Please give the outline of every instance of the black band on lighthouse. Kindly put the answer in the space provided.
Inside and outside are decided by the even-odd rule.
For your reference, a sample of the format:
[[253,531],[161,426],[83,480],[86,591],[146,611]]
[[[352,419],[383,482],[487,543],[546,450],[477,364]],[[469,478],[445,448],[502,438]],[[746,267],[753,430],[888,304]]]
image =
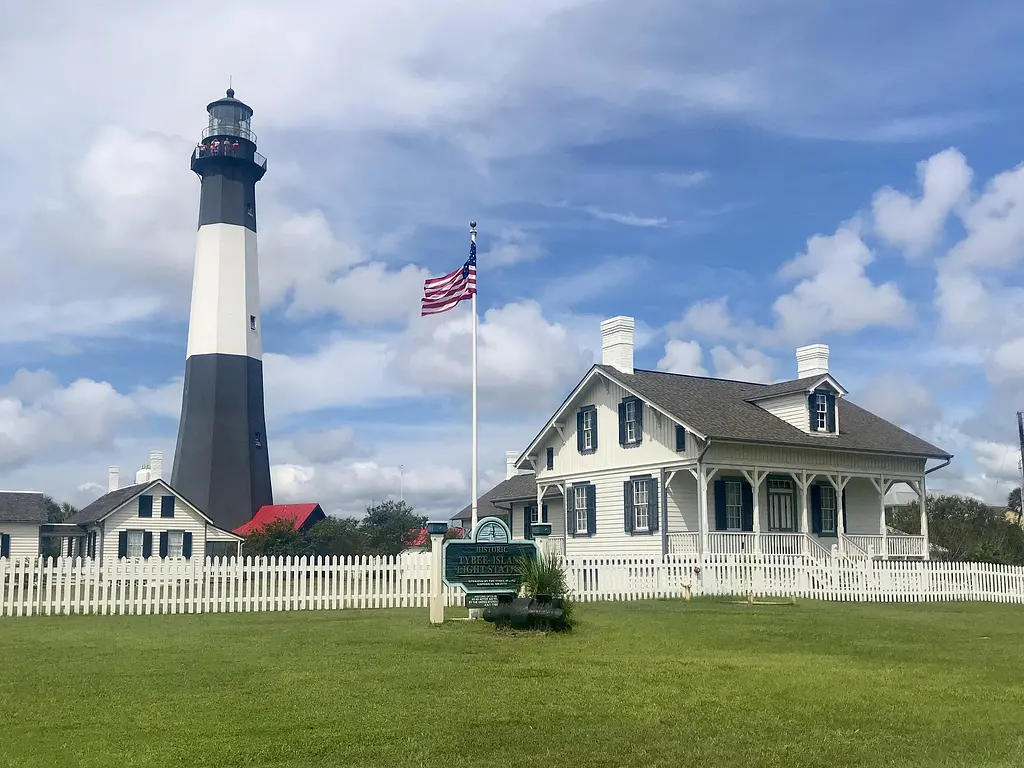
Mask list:
[[209,224],[220,223],[242,226],[257,232],[256,220],[255,179],[250,167],[246,167],[246,161],[230,158],[212,158],[210,164],[205,167],[201,187],[199,221],[199,227]]

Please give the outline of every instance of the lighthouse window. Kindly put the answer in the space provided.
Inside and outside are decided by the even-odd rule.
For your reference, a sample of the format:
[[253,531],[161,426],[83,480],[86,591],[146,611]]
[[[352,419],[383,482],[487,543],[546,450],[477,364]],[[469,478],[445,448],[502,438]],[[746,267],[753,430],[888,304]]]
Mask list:
[[248,203],[247,205],[246,212],[248,216],[253,217],[254,217],[254,208],[252,203]]
[[255,443],[256,447],[261,447],[262,443],[261,442],[261,432],[256,431],[258,432],[255,432]]
[[254,315],[250,315],[250,329],[254,331],[256,330],[256,316]]

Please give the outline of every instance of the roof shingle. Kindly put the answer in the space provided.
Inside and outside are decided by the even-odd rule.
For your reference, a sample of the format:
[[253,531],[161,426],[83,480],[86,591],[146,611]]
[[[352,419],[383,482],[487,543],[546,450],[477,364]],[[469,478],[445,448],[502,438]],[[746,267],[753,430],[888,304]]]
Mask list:
[[0,523],[26,523],[39,524],[46,523],[48,519],[48,512],[44,500],[44,495],[40,492],[22,492],[0,491]]
[[[497,503],[535,499],[537,491],[536,476],[532,473],[516,475],[499,483],[480,497],[478,501],[478,519],[490,516],[507,517],[507,511],[493,505]],[[471,505],[467,506],[451,519],[470,519],[472,513]],[[557,489],[549,488],[545,496],[557,495]]]
[[152,483],[147,482],[124,487],[111,491],[92,502],[70,518],[67,522],[82,525],[93,523],[105,517]]
[[709,437],[730,440],[909,455],[948,459],[952,455],[843,398],[837,401],[841,434],[827,438],[806,433],[747,400],[765,393],[784,384],[794,385],[821,377],[814,377],[772,385],[760,384],[643,370],[637,370],[630,376],[609,366],[599,365],[603,372],[676,418]]

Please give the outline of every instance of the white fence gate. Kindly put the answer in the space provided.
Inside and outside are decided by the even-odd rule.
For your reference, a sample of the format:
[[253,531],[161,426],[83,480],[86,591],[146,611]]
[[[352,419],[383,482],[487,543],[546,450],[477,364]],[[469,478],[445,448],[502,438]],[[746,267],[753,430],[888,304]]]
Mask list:
[[[71,614],[116,614],[199,613],[428,607],[430,552],[390,557],[322,558],[264,558],[188,560],[122,560],[105,566],[89,559],[27,560],[0,560],[0,616]],[[826,559],[787,555],[670,555],[662,557],[569,559],[563,562],[574,597],[581,601],[634,600],[709,595],[812,598],[824,600],[906,602],[963,600],[1024,603],[1024,568],[979,563]],[[465,605],[462,589],[444,589],[447,606]]]

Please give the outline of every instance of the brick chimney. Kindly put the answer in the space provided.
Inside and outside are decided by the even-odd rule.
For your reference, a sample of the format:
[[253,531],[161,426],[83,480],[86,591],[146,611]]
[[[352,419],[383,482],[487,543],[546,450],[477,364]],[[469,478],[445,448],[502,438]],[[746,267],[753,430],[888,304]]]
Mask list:
[[623,373],[632,375],[634,371],[634,318],[626,316],[617,316],[601,322],[602,349],[602,364],[612,367]]

